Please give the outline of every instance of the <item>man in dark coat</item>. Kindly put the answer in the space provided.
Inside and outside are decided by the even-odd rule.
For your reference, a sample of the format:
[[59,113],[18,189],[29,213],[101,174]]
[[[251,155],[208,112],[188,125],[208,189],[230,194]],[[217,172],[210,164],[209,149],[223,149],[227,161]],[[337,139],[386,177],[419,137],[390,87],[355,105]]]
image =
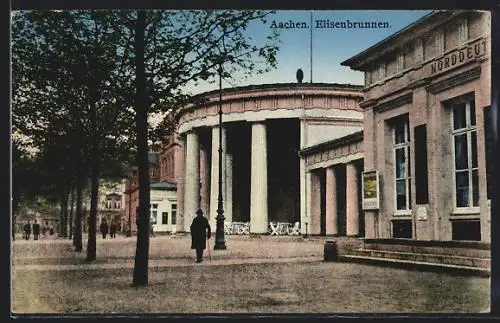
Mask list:
[[106,236],[108,233],[109,228],[107,223],[105,219],[104,218],[100,226],[100,231],[103,237],[103,239],[106,239]]
[[28,223],[25,224],[23,228],[24,229],[25,237],[26,240],[29,240],[31,232],[31,225],[29,220],[28,219]]
[[115,220],[113,219],[110,226],[110,236],[112,239],[116,237],[117,226]]
[[192,240],[191,249],[196,249],[197,263],[201,263],[203,256],[203,251],[206,247],[206,242],[211,236],[211,229],[208,220],[204,217],[201,209],[198,209],[197,215],[193,220],[192,225],[191,223],[190,229]]
[[34,225],[33,223],[33,228],[34,240],[38,240],[40,235],[40,225],[37,221],[36,219]]

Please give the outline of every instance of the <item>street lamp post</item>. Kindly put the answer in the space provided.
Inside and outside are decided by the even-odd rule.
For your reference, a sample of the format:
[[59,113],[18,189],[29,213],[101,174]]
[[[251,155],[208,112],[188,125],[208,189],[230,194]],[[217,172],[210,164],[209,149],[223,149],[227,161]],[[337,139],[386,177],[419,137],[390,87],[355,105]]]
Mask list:
[[219,107],[218,111],[219,117],[219,147],[218,151],[219,155],[218,172],[218,203],[216,223],[216,235],[214,247],[214,250],[225,250],[226,248],[224,233],[224,212],[223,208],[222,185],[222,62],[219,62]]

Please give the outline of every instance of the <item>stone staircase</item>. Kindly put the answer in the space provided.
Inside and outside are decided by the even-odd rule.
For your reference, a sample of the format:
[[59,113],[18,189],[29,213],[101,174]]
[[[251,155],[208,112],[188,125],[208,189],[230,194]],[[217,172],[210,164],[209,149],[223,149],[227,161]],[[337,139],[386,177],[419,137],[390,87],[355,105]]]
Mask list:
[[490,244],[470,241],[429,241],[398,239],[363,239],[360,247],[339,250],[339,260],[344,261],[352,261],[399,267],[403,267],[408,269],[429,270],[451,273],[468,274],[486,277],[490,277]]

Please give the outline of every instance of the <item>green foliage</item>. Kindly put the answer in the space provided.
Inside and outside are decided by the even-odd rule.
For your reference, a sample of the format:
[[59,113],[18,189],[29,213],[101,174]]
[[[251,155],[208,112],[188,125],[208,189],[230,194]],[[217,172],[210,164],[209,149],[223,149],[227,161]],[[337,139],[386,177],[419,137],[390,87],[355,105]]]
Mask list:
[[[145,49],[146,84],[148,97],[148,113],[174,113],[178,108],[193,102],[194,98],[188,89],[206,81],[212,83],[217,80],[220,67],[224,78],[239,77],[243,78],[269,71],[277,66],[276,57],[278,49],[279,30],[270,29],[270,33],[264,40],[256,41],[246,32],[251,23],[266,23],[266,18],[271,12],[267,11],[251,10],[240,11],[234,10],[194,10],[168,11],[152,10],[146,12]],[[117,33],[121,34],[120,48],[117,52],[120,60],[129,63],[117,76],[122,77],[134,75],[134,64],[135,50],[133,40],[136,12],[119,12],[120,20],[116,23]],[[155,128],[150,128],[153,142],[159,141],[175,129],[175,120],[165,119]],[[135,91],[134,78],[129,78],[128,86],[122,86],[121,98],[132,105]]]
[[[115,94],[120,85],[114,75],[120,62],[115,59],[119,39],[111,27],[116,14],[94,11],[52,12],[31,11],[16,14],[12,22],[13,132],[30,140],[32,146],[38,150],[40,160],[46,160],[39,166],[47,168],[38,170],[52,173],[51,182],[62,189],[70,185],[76,172],[80,172],[85,178],[90,160],[90,149],[92,142],[96,140],[101,152],[98,157],[105,167],[109,176],[119,176],[123,171],[123,164],[129,162],[134,149],[134,130],[130,131],[134,115]],[[90,112],[94,106],[97,110],[97,123],[94,128],[90,122]]]
[[[17,13],[12,20],[12,116],[13,132],[29,138],[31,146],[38,150],[36,172],[46,173],[40,180],[38,192],[51,191],[48,186],[55,188],[70,185],[76,171],[87,177],[92,142],[97,140],[99,155],[103,176],[116,178],[123,174],[125,168],[135,161],[136,141],[135,112],[135,46],[134,39],[137,11],[90,11],[26,11]],[[270,29],[268,36],[261,41],[256,41],[246,32],[251,23],[265,22],[269,12],[257,10],[185,10],[179,11],[151,10],[146,12],[145,43],[145,58],[147,102],[147,113],[160,112],[174,114],[176,109],[196,100],[187,89],[200,83],[216,81],[221,67],[224,78],[241,77],[264,73],[276,67],[276,56],[278,49],[278,31]],[[158,127],[149,129],[152,141],[158,141],[175,131],[175,119],[165,118]],[[17,163],[17,179],[31,171],[26,161]],[[97,110],[96,127],[91,126],[90,111],[94,106]]]

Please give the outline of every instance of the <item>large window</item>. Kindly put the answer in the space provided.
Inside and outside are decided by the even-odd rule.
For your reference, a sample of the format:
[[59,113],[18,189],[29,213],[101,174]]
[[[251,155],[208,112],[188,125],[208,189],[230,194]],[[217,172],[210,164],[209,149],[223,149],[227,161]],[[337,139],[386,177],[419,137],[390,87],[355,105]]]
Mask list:
[[452,119],[453,128],[452,132],[454,153],[455,187],[455,203],[456,207],[474,207],[479,205],[478,176],[477,145],[477,140],[476,123],[474,98],[467,101],[452,104]]
[[177,204],[172,204],[171,207],[171,222],[172,220],[171,224],[174,225],[176,224],[176,218],[177,208]]
[[393,129],[393,143],[395,182],[395,190],[396,210],[407,210],[411,209],[411,193],[410,189],[411,185],[409,149],[410,145],[409,127],[408,116],[394,118]]
[[158,213],[157,207],[158,209],[158,204],[151,204],[150,207],[150,212],[151,222],[153,225],[157,223],[157,211]]

